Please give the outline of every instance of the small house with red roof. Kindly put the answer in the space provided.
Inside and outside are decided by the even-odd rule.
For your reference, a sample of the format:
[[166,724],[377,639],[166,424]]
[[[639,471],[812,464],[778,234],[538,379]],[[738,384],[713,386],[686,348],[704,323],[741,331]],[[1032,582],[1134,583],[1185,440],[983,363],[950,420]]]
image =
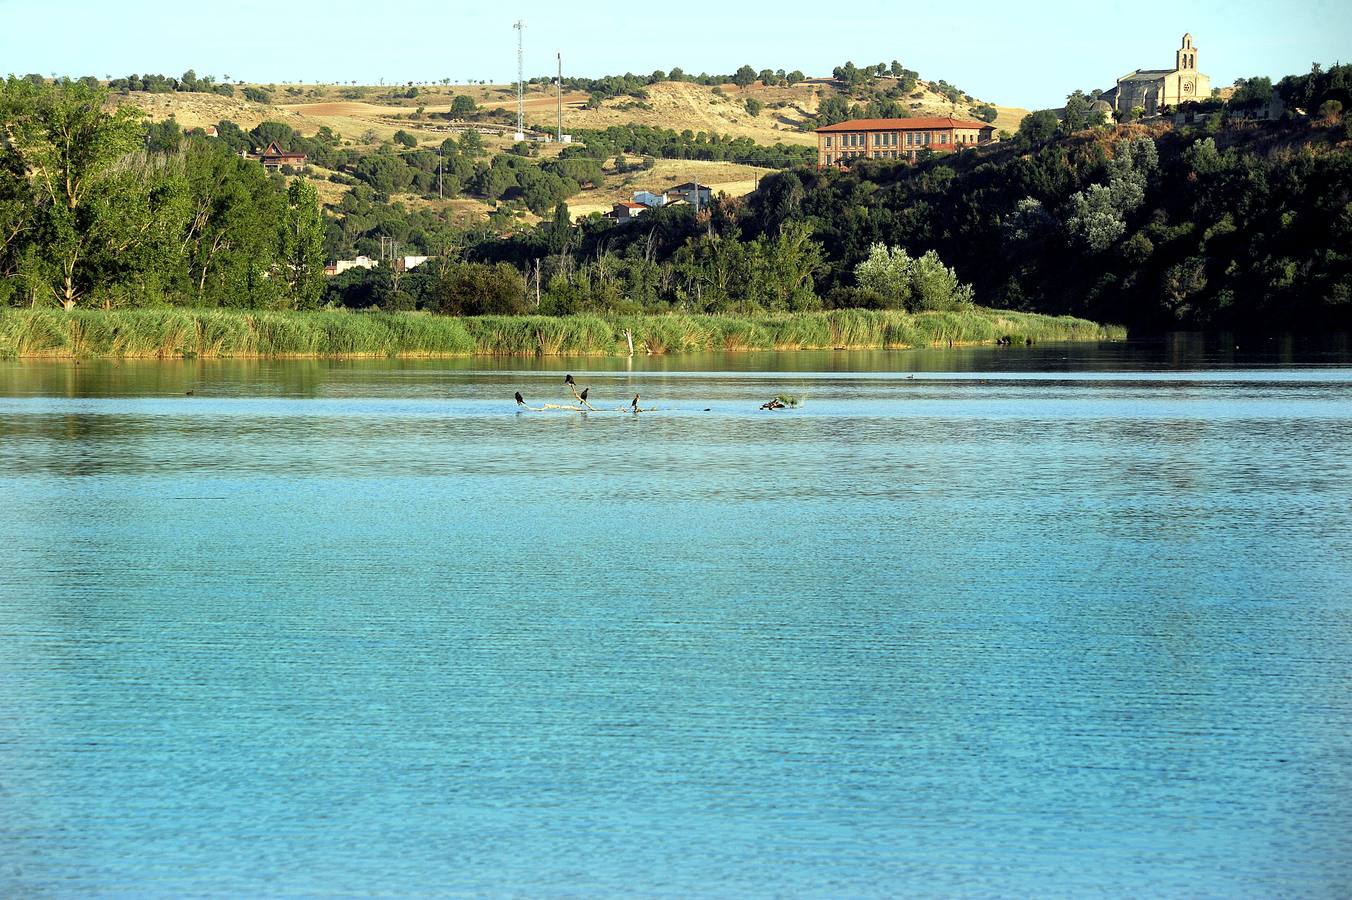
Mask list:
[[983,122],[944,117],[915,117],[908,118],[852,120],[818,128],[818,167],[838,165],[855,158],[914,160],[922,150],[941,153],[959,151],[994,141],[995,126]]
[[608,216],[620,222],[628,222],[636,219],[643,214],[649,211],[650,207],[638,202],[622,201],[615,204]]

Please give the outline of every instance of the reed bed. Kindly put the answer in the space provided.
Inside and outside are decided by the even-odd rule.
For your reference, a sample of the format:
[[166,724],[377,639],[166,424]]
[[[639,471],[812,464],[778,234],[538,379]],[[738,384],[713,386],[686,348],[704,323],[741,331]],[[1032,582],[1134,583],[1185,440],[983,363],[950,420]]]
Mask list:
[[163,307],[112,311],[36,309],[0,309],[0,356],[70,358],[109,356],[135,358],[232,357],[354,357],[558,354],[622,355],[628,352],[628,334],[637,353],[819,349],[894,349],[980,343],[1121,340],[1125,329],[1072,318],[976,308],[955,312],[908,313],[854,309],[748,317],[672,314],[632,316],[494,316],[458,318],[406,313],[252,311]]

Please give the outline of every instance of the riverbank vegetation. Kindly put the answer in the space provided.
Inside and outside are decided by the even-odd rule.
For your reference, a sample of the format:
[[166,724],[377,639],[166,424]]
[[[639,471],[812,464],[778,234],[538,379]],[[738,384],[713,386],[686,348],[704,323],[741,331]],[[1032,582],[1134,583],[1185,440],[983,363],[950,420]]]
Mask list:
[[[460,317],[505,315],[742,317],[750,321],[837,310],[964,315],[978,304],[990,308],[1072,315],[1152,330],[1183,327],[1311,329],[1352,327],[1352,149],[1342,113],[1347,66],[1282,81],[1272,88],[1291,107],[1280,122],[1227,120],[1232,110],[1204,111],[1182,124],[1112,125],[1087,118],[1034,114],[1011,141],[908,163],[860,158],[844,169],[802,166],[766,176],[746,199],[701,196],[644,212],[633,221],[572,216],[561,197],[603,178],[612,153],[735,153],[738,141],[628,126],[594,132],[553,159],[536,159],[527,146],[487,159],[473,132],[433,149],[354,148],[322,130],[308,140],[266,121],[249,132],[222,126],[214,139],[163,123],[146,124],[133,108],[109,106],[106,88],[84,82],[9,79],[0,97],[0,306],[123,309],[163,307],[275,310],[353,309]],[[298,143],[349,189],[322,207],[314,178],[269,172],[237,152],[266,138]],[[408,208],[390,199],[406,190],[426,193],[436,185],[488,197],[503,210],[528,208],[540,216],[534,225],[508,214],[470,227],[454,222],[443,207]],[[392,248],[399,261],[323,278],[323,263]],[[431,257],[407,272],[403,253]]]
[[628,354],[631,339],[635,353],[817,349],[898,349],[951,344],[1121,340],[1126,332],[1079,319],[971,308],[917,313],[859,309],[749,317],[694,315],[628,316],[491,316],[457,317],[410,313],[255,311],[164,308],[103,310],[0,309],[0,357],[113,357],[424,356],[484,354]]

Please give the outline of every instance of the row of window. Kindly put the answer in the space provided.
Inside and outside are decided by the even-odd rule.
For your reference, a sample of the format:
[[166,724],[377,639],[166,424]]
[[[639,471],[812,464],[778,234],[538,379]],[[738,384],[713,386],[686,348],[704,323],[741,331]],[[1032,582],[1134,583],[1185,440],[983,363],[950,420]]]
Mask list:
[[[905,132],[904,146],[926,146],[932,143],[946,145],[949,141],[949,134],[945,132]],[[868,134],[842,134],[838,145],[842,148],[862,148],[868,146]],[[872,147],[899,147],[899,136],[898,132],[882,133],[872,133]],[[978,143],[977,135],[965,132],[954,135],[954,143]],[[823,138],[823,148],[830,149],[834,147],[833,136],[826,134]]]
[[876,159],[914,159],[916,155],[916,150],[877,150],[871,151],[859,150],[857,151],[844,151],[834,154],[829,152],[824,154],[824,165],[830,165],[837,161],[843,162],[849,158],[868,157]]

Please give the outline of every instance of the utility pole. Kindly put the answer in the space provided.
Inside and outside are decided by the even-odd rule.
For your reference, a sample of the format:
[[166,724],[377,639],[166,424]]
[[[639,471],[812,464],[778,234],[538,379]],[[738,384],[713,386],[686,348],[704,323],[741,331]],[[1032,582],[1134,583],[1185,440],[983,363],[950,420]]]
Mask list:
[[440,144],[438,147],[438,188],[439,200],[444,200],[443,182],[442,173],[442,159],[443,149]]
[[517,20],[513,27],[518,31],[518,68],[517,91],[517,126],[515,140],[520,141],[525,139],[524,128],[524,59],[523,38],[526,24],[525,20]]

